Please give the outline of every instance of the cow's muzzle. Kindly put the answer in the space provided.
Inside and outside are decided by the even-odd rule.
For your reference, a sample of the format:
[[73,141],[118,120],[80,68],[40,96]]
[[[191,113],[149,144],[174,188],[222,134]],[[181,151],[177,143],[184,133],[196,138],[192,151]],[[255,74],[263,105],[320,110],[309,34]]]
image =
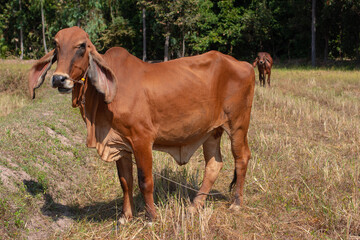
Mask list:
[[73,86],[73,82],[66,76],[58,74],[54,74],[52,77],[51,82],[52,87],[54,88],[58,88],[58,91],[61,93],[70,93],[72,90]]
[[67,79],[67,77],[62,75],[53,75],[52,80],[52,87],[56,88],[59,87],[63,87],[64,84],[66,79]]

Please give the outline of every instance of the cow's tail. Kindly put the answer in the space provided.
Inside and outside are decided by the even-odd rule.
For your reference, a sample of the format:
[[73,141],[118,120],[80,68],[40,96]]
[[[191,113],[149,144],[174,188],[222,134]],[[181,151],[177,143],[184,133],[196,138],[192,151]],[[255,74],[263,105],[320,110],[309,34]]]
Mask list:
[[231,191],[233,187],[236,183],[237,178],[236,169],[234,171],[234,176],[232,182],[231,182],[229,187],[229,191]]

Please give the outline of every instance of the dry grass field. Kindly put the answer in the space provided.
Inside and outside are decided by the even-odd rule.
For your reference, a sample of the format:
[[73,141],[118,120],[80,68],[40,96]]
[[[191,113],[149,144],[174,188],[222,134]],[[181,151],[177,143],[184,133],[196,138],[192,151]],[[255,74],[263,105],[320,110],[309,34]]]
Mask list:
[[[9,239],[234,239],[360,239],[360,71],[293,69],[275,68],[272,73],[272,88],[261,88],[257,81],[249,134],[249,139],[252,155],[248,169],[245,190],[245,206],[237,213],[228,209],[232,200],[228,188],[233,176],[234,166],[227,135],[222,138],[222,154],[225,163],[211,193],[218,194],[208,198],[206,207],[193,215],[187,212],[187,206],[196,193],[161,178],[159,174],[196,189],[201,185],[204,164],[201,148],[197,151],[188,165],[178,167],[169,154],[154,152],[155,201],[159,218],[150,225],[145,219],[143,199],[137,186],[134,193],[137,214],[131,222],[118,226],[117,220],[121,212],[122,192],[116,174],[115,164],[102,162],[94,150],[85,148],[86,129],[77,109],[72,109],[69,95],[64,96],[46,86],[38,91],[37,99],[31,102],[25,98],[24,104],[4,113],[4,106],[11,103],[1,102],[0,134],[0,238]],[[12,98],[18,93],[2,91]]]
[[16,108],[20,108],[24,106],[29,103],[29,99],[25,96],[27,92],[27,85],[26,81],[22,81],[26,78],[27,71],[31,65],[31,61],[6,60],[0,60],[0,116],[4,116],[8,114]]

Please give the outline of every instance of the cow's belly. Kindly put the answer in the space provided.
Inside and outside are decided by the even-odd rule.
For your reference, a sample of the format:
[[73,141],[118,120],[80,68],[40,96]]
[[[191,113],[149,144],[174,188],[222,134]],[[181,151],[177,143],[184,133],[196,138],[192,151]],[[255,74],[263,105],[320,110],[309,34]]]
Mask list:
[[[118,160],[120,158],[124,155],[133,152],[130,143],[125,140],[118,134],[114,131],[112,129],[107,135],[102,142],[97,142],[96,147],[98,153],[102,160],[109,162]],[[169,145],[157,144],[155,143],[153,146],[153,150],[161,151],[170,154],[179,165],[183,165],[189,162],[190,158],[194,153],[209,137],[212,133],[210,132],[195,140],[190,143],[183,143],[182,145],[176,144],[167,144]]]
[[194,153],[209,137],[211,133],[212,132],[210,132],[203,136],[199,139],[190,143],[182,145],[168,145],[154,144],[153,149],[156,150],[164,152],[169,153],[179,165],[183,165],[189,162],[189,161],[191,157]]

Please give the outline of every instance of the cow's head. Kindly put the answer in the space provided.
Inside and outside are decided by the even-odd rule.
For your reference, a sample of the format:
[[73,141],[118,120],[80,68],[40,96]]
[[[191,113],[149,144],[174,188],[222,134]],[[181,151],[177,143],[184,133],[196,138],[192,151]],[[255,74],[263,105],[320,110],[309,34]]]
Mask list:
[[260,52],[257,57],[253,63],[253,67],[256,67],[256,65],[263,66],[265,66],[267,60],[266,55],[265,53]]
[[112,101],[116,93],[116,77],[101,55],[97,52],[94,46],[91,42],[87,33],[78,27],[74,27],[61,30],[56,34],[54,39],[56,47],[50,52],[35,63],[29,73],[29,88],[31,97],[35,99],[35,89],[41,86],[45,78],[47,72],[53,63],[57,61],[57,67],[51,78],[51,86],[58,89],[59,93],[68,93],[73,92],[73,98],[79,98],[81,83],[81,79],[84,77],[90,80],[97,90],[105,95],[105,100],[108,104]]

